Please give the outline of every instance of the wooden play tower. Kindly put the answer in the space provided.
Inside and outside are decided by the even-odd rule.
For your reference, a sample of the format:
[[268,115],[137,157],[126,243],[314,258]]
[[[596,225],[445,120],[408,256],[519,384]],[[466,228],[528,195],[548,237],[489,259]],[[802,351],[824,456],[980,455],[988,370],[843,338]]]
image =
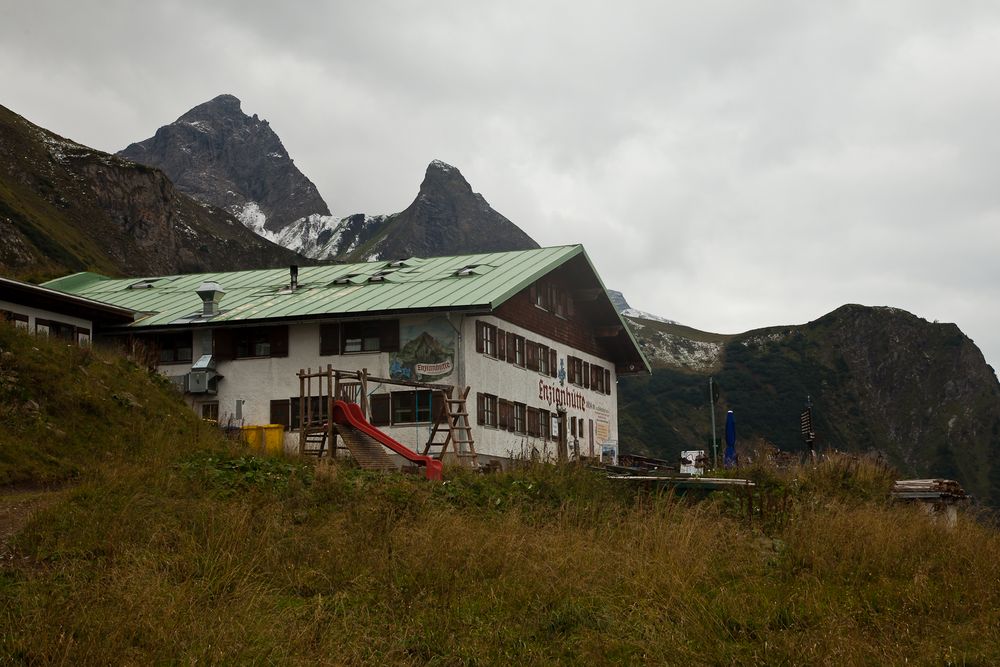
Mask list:
[[467,386],[456,398],[454,386],[370,376],[366,368],[359,371],[338,370],[329,365],[318,369],[300,369],[297,374],[300,388],[298,405],[299,453],[321,457],[325,454],[335,457],[346,449],[362,468],[387,470],[396,467],[384,448],[335,423],[330,417],[333,413],[333,403],[337,400],[357,404],[365,418],[371,420],[369,386],[398,386],[430,391],[439,397],[439,409],[432,416],[432,429],[430,435],[420,454],[444,461],[449,456],[461,465],[476,468],[478,463],[466,400],[471,389]]

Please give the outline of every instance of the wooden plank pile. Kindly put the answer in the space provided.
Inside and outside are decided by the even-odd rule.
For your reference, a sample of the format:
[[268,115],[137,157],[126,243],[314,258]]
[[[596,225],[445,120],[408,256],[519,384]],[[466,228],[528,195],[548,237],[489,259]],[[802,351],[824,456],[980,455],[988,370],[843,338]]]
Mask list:
[[942,479],[913,479],[895,481],[891,494],[892,498],[902,500],[924,500],[953,501],[964,500],[968,497],[958,481]]

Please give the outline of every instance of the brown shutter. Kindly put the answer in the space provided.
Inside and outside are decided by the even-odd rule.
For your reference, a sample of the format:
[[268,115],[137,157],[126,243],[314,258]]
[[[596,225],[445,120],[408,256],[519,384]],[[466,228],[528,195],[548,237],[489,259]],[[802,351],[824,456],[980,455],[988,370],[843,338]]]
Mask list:
[[320,356],[341,354],[340,345],[340,327],[339,323],[320,324]]
[[288,430],[290,423],[290,402],[287,398],[280,400],[270,400],[270,424],[281,424]]
[[217,328],[213,330],[213,353],[217,360],[229,360],[234,358],[235,349],[233,331],[225,328]]
[[526,367],[530,370],[537,370],[538,366],[538,349],[537,344],[531,341],[525,341],[525,353]]
[[483,343],[485,324],[481,321],[476,320],[476,325],[475,332],[476,348],[476,352],[480,353],[484,353],[484,347]]
[[549,353],[550,355],[549,373],[551,377],[557,377],[558,374],[557,369],[557,353],[555,349],[550,349]]
[[378,425],[382,426],[390,424],[390,394],[382,393],[384,394],[374,394],[369,397],[369,406],[371,413],[371,424]]
[[477,392],[477,424],[481,425],[485,424],[485,396],[481,393]]
[[611,395],[611,377],[610,370],[606,369],[604,370],[605,390],[604,388],[605,394]]
[[592,379],[590,363],[586,362],[583,362],[582,367],[583,382],[582,383],[585,388],[589,389],[591,384],[591,377]]
[[510,363],[516,363],[516,335],[511,332],[507,334],[507,361]]
[[435,422],[442,417],[442,413],[444,405],[444,394],[440,391],[431,391],[431,421]]
[[566,365],[567,369],[567,382],[573,385],[575,378],[574,365],[575,357],[571,356],[567,356]]
[[270,326],[268,333],[270,348],[270,357],[287,357],[289,353],[289,343],[288,338],[289,334],[289,330],[287,325]]
[[532,305],[536,304],[537,300],[537,289],[536,284],[532,284],[529,289],[529,297]]
[[385,320],[380,322],[380,352],[395,352],[399,351],[400,335],[399,319]]
[[507,357],[507,335],[505,331],[501,329],[496,329],[496,357],[501,360],[506,361]]

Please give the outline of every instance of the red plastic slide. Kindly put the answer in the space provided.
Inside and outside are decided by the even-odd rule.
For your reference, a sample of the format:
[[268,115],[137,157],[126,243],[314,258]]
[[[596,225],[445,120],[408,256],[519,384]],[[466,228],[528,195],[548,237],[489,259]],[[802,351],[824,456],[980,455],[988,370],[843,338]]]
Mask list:
[[440,481],[442,477],[442,462],[431,457],[418,454],[370,424],[365,418],[359,405],[341,400],[334,401],[332,418],[335,423],[347,425],[370,436],[384,446],[408,460],[424,467],[426,479]]

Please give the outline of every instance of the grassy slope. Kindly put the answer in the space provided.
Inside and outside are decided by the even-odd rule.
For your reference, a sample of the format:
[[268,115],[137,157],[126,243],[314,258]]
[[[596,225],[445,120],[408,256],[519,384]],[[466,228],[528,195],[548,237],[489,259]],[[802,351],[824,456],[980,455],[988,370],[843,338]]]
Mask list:
[[[129,363],[3,332],[4,368],[19,372],[17,400],[61,404],[62,422],[88,422],[89,444],[65,441],[59,465],[44,466],[46,476],[76,471],[80,482],[59,501],[40,511],[15,539],[16,557],[0,564],[0,655],[25,663],[277,662],[351,664],[749,663],[996,663],[1000,655],[1000,534],[966,517],[952,531],[911,510],[882,502],[890,475],[882,469],[838,461],[782,477],[763,469],[748,472],[791,499],[784,510],[747,525],[734,498],[724,496],[699,503],[617,490],[589,471],[549,466],[488,477],[453,473],[443,486],[412,477],[372,475],[352,468],[249,457],[188,417],[176,396]],[[117,403],[48,399],[71,379],[81,386],[103,381],[116,394],[126,386],[146,407],[142,410]],[[41,448],[48,429],[41,423],[22,435]],[[53,377],[48,366],[88,369]],[[30,457],[22,456],[7,469],[30,466]]]

